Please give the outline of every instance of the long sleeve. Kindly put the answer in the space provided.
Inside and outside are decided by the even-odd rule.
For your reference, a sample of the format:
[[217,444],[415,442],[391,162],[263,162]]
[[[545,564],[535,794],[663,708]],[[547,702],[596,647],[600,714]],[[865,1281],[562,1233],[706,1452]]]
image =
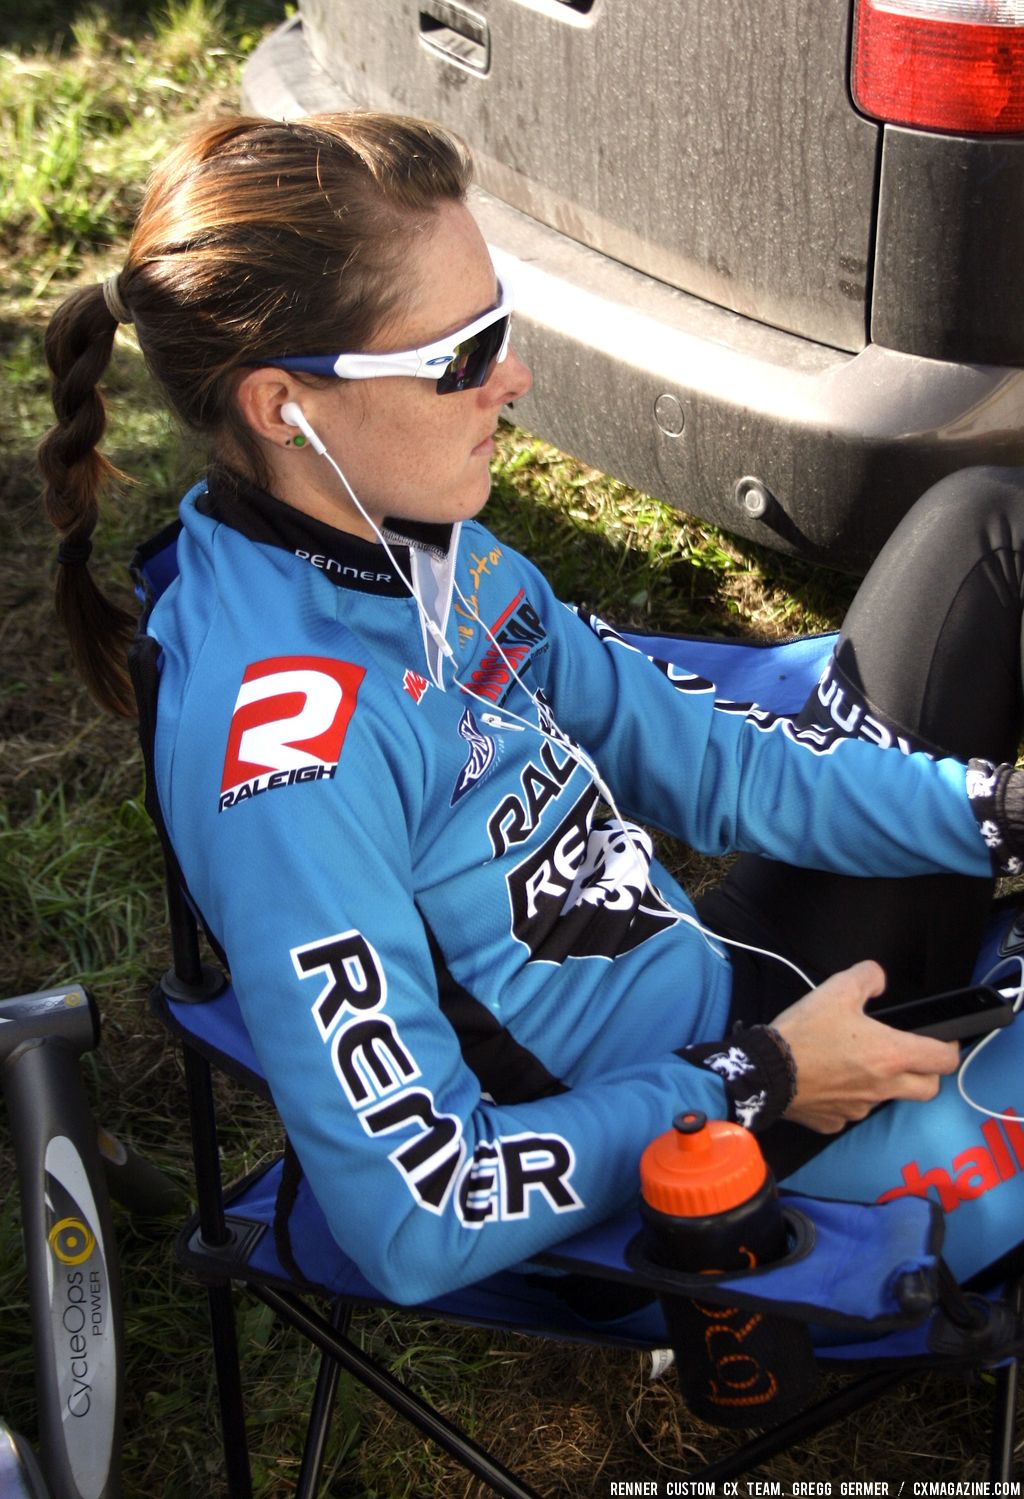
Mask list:
[[[586,748],[627,813],[671,832],[702,852],[754,851],[800,865],[856,875],[897,875],[953,871],[986,877],[992,873],[990,856],[968,797],[965,767],[957,761],[885,752],[871,744],[811,730],[799,732],[791,720],[751,705],[719,700],[713,684],[678,667],[652,661],[603,623],[550,603],[544,613],[555,638],[538,671],[559,723]],[[534,572],[532,591],[541,598],[548,585]]]

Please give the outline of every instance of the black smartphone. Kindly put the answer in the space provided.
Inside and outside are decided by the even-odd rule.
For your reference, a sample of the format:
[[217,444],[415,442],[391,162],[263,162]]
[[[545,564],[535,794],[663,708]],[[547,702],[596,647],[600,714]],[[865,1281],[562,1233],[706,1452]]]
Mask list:
[[998,990],[986,985],[977,985],[938,995],[887,1003],[884,995],[866,1004],[865,1012],[873,1018],[902,1030],[946,1040],[965,1040],[975,1038],[1010,1024],[1014,1013],[1012,1004]]

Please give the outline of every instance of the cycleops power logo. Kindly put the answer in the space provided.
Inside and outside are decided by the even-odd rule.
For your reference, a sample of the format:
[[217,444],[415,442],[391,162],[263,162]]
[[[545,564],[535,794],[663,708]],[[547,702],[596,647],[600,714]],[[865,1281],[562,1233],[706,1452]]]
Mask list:
[[64,1265],[75,1266],[82,1264],[89,1258],[95,1246],[96,1240],[88,1226],[77,1217],[71,1216],[60,1219],[49,1229],[47,1241],[54,1256]]
[[269,790],[334,777],[365,670],[354,663],[312,656],[282,656],[255,662],[246,668],[234,707],[228,739],[219,802],[220,812]]
[[104,1242],[92,1189],[81,1156],[70,1138],[58,1135],[48,1141],[44,1159],[45,1234],[52,1258],[49,1267],[49,1360],[56,1379],[63,1416],[63,1436],[76,1494],[100,1494],[111,1462],[117,1401],[117,1331],[112,1309]]

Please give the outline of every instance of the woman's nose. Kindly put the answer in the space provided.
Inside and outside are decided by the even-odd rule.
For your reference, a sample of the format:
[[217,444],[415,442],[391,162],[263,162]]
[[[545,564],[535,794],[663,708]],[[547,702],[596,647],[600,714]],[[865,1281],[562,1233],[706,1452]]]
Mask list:
[[483,388],[496,405],[504,405],[519,399],[528,393],[532,385],[532,375],[529,369],[514,351],[510,350],[505,359],[494,367],[490,377]]

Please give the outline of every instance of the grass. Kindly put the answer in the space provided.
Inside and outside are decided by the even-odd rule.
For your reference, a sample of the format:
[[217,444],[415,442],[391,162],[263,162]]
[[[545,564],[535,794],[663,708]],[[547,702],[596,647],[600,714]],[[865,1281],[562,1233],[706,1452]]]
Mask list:
[[259,34],[258,15],[266,22],[270,8],[254,13],[250,26],[233,24],[230,37],[226,6],[202,0],[171,0],[156,16],[155,33],[137,22],[116,29],[117,7],[84,9],[45,48],[4,50],[0,87],[0,205],[5,247],[14,250],[16,259],[32,258],[34,295],[58,271],[72,271],[81,254],[118,244],[130,226],[141,182],[167,143],[168,120],[182,115],[197,97],[209,108],[210,97],[230,79],[230,55],[251,50]]
[[[103,1045],[84,1065],[98,1116],[184,1184],[189,1180],[180,1062],[144,1011],[148,983],[164,963],[163,908],[156,843],[141,808],[141,775],[132,728],[101,716],[77,684],[51,616],[53,540],[39,514],[31,454],[50,417],[40,341],[49,313],[71,283],[97,280],[117,265],[147,170],[190,115],[234,109],[241,61],[281,10],[260,0],[224,5],[195,0],[79,7],[51,0],[17,7],[5,0],[0,17],[0,254],[8,296],[0,318],[0,355],[5,395],[0,407],[0,736],[0,994],[17,994],[76,977],[95,989],[104,1017]],[[489,522],[500,535],[537,559],[560,591],[629,626],[769,636],[828,627],[838,621],[853,584],[742,543],[602,476],[509,427],[500,436]],[[648,1386],[639,1358],[448,1329],[398,1314],[356,1328],[378,1355],[544,1490],[582,1499],[607,1492],[610,1479],[667,1479],[728,1444],[686,1416],[671,1380]],[[124,1456],[126,1499],[215,1499],[222,1491],[203,1296],[175,1267],[169,1229],[116,1212],[127,1299],[127,1373]],[[877,1478],[903,1470],[938,1478],[983,1476],[985,1390],[929,1381],[915,1404],[900,1392],[863,1429],[852,1421],[766,1471],[773,1478]],[[112,402],[108,452],[139,483],[111,502],[97,534],[96,570],[108,586],[124,591],[124,564],[133,543],[170,518],[195,461],[154,398],[131,336],[119,336],[105,388]],[[366,1499],[470,1495],[479,1489],[343,1378],[328,1460],[331,1491]],[[299,1411],[316,1378],[312,1358],[258,1305],[242,1309],[257,1495],[265,1499],[292,1494],[299,1468]],[[31,1436],[34,1412],[16,1193],[0,1204],[0,1413]],[[226,1173],[245,1172],[277,1147],[277,1134],[253,1099],[224,1082]]]

